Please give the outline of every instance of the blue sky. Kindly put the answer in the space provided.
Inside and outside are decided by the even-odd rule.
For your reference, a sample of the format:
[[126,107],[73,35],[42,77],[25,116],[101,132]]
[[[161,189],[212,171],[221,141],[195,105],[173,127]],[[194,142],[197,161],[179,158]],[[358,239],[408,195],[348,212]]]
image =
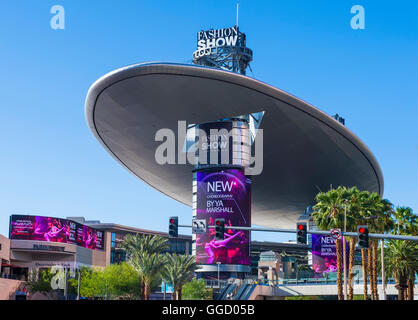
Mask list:
[[[134,63],[156,61],[190,63],[196,46],[196,33],[202,29],[227,27],[235,24],[236,1],[103,1],[91,0],[21,1],[1,1],[0,8],[0,120],[1,149],[0,166],[0,234],[7,235],[9,214],[32,214],[58,216],[84,216],[88,219],[167,231],[167,216],[178,215],[181,221],[190,221],[191,209],[163,195],[140,181],[112,159],[90,133],[84,118],[84,101],[89,87],[97,78],[114,69]],[[239,28],[247,34],[247,45],[254,50],[253,72],[249,75],[282,89],[312,104],[330,114],[338,113],[345,118],[347,127],[362,139],[375,155],[382,168],[385,180],[385,197],[397,205],[411,206],[416,212],[418,208],[418,9],[418,1],[297,1],[260,1],[240,0]],[[365,8],[366,30],[353,30],[350,26],[350,8],[357,3]],[[65,30],[54,30],[50,28],[51,7],[57,3],[65,8]],[[285,241],[295,236],[254,233],[253,238],[260,240]]]

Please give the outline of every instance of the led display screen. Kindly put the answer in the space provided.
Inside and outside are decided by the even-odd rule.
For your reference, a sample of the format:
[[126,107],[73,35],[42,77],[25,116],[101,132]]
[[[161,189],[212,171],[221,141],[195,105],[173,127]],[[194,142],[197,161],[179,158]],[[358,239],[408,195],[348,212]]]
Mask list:
[[103,250],[103,236],[104,234],[102,230],[95,229],[79,223],[69,220],[60,218],[39,216],[19,215],[12,215],[10,218],[10,231],[9,238],[19,240],[32,240],[54,242],[74,244],[80,246],[91,249]]
[[[247,227],[251,226],[250,215],[250,210],[251,206],[250,202],[251,196],[250,192],[251,180],[245,177],[242,170],[232,169],[197,172],[197,188],[196,219],[206,219],[207,226],[214,225],[216,218],[225,218],[225,226],[242,226]],[[230,229],[225,229],[224,240],[215,240],[215,228],[208,228],[206,233],[196,235],[196,260],[198,264],[215,264],[219,262],[223,264],[233,264],[250,265],[250,232],[246,231]]]
[[[319,273],[336,272],[337,270],[336,240],[330,236],[324,235],[312,234],[312,267],[315,273]],[[346,242],[346,256],[349,257],[349,248]],[[341,245],[343,240],[338,240],[341,241]]]

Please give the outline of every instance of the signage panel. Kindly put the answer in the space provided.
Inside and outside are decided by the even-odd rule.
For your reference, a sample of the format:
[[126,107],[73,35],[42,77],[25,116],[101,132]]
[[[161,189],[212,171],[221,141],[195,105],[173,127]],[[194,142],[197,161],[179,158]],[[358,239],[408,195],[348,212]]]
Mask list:
[[[336,241],[341,241],[342,245],[342,239],[337,240],[330,235],[324,235],[312,234],[312,267],[315,273],[322,274],[320,273],[337,272],[337,262],[336,245]],[[346,253],[348,258],[349,254],[348,245],[346,245],[347,251]]]
[[[206,226],[214,225],[215,219],[220,218],[225,218],[225,226],[242,226],[247,227],[251,226],[250,216],[251,182],[243,173],[243,169],[218,169],[215,171],[197,171],[197,196],[196,219],[206,219]],[[208,228],[206,233],[196,235],[196,260],[198,264],[215,264],[219,262],[223,264],[235,264],[250,265],[250,232],[230,229],[226,229],[224,236],[224,240],[215,240],[215,228]]]
[[39,216],[21,215],[12,215],[10,218],[10,230],[9,239],[25,240],[33,240],[51,242],[67,243],[76,245],[91,249],[99,250],[103,250],[103,231],[69,220],[60,218]]

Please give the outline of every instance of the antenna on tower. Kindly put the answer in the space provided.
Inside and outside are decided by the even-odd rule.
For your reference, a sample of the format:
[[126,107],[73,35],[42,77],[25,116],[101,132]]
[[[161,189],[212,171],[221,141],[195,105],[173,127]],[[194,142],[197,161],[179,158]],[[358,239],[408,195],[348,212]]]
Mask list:
[[237,1],[237,5],[236,18],[236,26],[240,26],[238,25],[239,11],[239,1]]

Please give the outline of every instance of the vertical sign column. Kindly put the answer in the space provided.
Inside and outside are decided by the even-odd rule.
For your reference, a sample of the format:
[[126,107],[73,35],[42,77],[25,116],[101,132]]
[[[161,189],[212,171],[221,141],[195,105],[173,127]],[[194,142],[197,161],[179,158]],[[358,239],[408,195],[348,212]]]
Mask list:
[[[234,121],[221,121],[203,124],[199,125],[200,132],[198,138],[199,163],[193,177],[193,216],[197,219],[206,219],[207,226],[213,226],[217,218],[225,218],[225,226],[251,226],[251,180],[244,175],[244,168],[249,164],[250,148],[250,140],[248,124],[244,121],[236,120]],[[210,265],[218,262],[222,264],[245,265],[251,265],[250,252],[250,231],[245,231],[230,229],[226,229],[223,240],[215,240],[215,228],[207,228],[207,233],[194,235],[193,252],[196,256],[196,263]]]

